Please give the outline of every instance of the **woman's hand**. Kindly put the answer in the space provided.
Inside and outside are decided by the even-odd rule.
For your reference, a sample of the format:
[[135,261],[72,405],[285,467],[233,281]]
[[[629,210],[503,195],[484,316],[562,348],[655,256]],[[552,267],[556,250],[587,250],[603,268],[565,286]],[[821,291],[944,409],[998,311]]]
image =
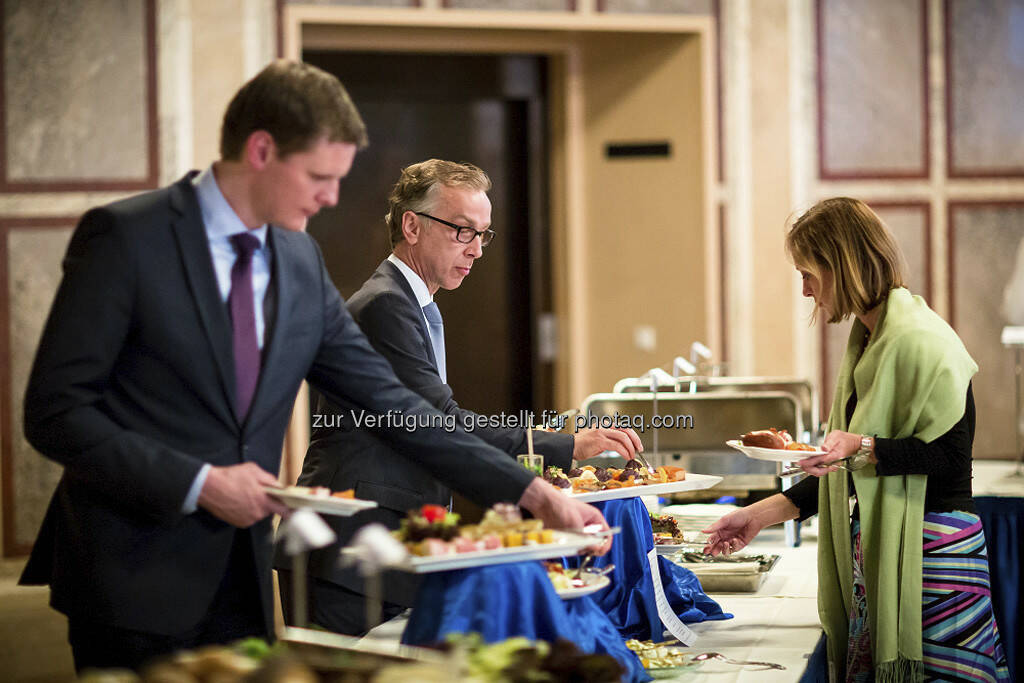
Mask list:
[[861,435],[835,430],[826,436],[821,449],[827,452],[823,455],[807,457],[796,463],[806,473],[816,477],[821,477],[837,470],[840,466],[837,462],[845,459],[857,453],[861,445]]
[[729,554],[747,546],[763,527],[748,506],[728,513],[702,532],[710,534],[703,553],[711,555]]
[[746,547],[763,528],[797,518],[800,510],[780,492],[769,497],[725,515],[709,527],[703,531],[710,535],[703,552],[711,555],[728,554]]

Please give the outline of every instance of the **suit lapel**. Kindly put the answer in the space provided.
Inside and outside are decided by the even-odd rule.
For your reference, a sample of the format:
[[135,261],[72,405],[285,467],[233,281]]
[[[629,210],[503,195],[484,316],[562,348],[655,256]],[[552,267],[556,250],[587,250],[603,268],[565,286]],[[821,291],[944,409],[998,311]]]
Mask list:
[[402,272],[391,261],[385,260],[379,267],[377,272],[392,284],[391,288],[401,291],[406,295],[414,309],[419,313],[417,318],[419,332],[428,352],[430,360],[436,370],[437,363],[428,329],[419,303],[411,286]]
[[171,194],[171,206],[176,213],[172,223],[189,287],[198,310],[207,341],[215,359],[226,401],[223,405],[229,413],[223,416],[230,422],[237,424],[233,407],[235,403],[235,385],[232,349],[232,331],[226,308],[222,303],[198,201],[191,183],[191,174],[173,186]]

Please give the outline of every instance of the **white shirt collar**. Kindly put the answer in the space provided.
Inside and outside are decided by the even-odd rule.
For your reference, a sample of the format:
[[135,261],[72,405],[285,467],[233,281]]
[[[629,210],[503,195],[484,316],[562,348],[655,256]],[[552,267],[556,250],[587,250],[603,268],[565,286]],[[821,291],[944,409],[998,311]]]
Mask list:
[[392,252],[387,259],[399,269],[406,279],[411,287],[421,309],[434,300],[422,278],[397,256]]

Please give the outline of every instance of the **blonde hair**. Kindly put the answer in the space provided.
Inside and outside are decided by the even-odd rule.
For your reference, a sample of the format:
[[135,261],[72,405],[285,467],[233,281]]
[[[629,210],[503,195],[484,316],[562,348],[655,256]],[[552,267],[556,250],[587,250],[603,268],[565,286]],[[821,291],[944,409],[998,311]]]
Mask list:
[[433,210],[440,187],[457,187],[486,192],[491,189],[491,182],[485,171],[470,163],[431,159],[404,167],[389,197],[389,210],[384,219],[388,229],[392,249],[404,239],[402,228],[402,217],[406,211],[429,213]]
[[885,301],[891,289],[904,287],[907,269],[905,258],[895,238],[879,217],[862,201],[846,197],[837,197],[820,201],[797,219],[786,236],[785,249],[795,266],[807,271],[822,281],[822,273],[826,271],[832,274],[832,308],[829,323],[839,322],[851,315],[866,313]]

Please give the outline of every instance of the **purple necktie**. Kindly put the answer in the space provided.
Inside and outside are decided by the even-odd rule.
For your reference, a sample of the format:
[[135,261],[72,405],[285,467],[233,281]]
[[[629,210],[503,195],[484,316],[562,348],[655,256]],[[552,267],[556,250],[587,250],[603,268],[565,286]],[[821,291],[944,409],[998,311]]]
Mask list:
[[242,419],[247,415],[256,387],[260,370],[260,351],[257,339],[252,271],[252,254],[260,245],[259,239],[249,234],[241,233],[231,236],[231,241],[238,256],[231,270],[231,287],[228,300],[233,332],[233,349],[236,383],[236,405],[238,418]]

